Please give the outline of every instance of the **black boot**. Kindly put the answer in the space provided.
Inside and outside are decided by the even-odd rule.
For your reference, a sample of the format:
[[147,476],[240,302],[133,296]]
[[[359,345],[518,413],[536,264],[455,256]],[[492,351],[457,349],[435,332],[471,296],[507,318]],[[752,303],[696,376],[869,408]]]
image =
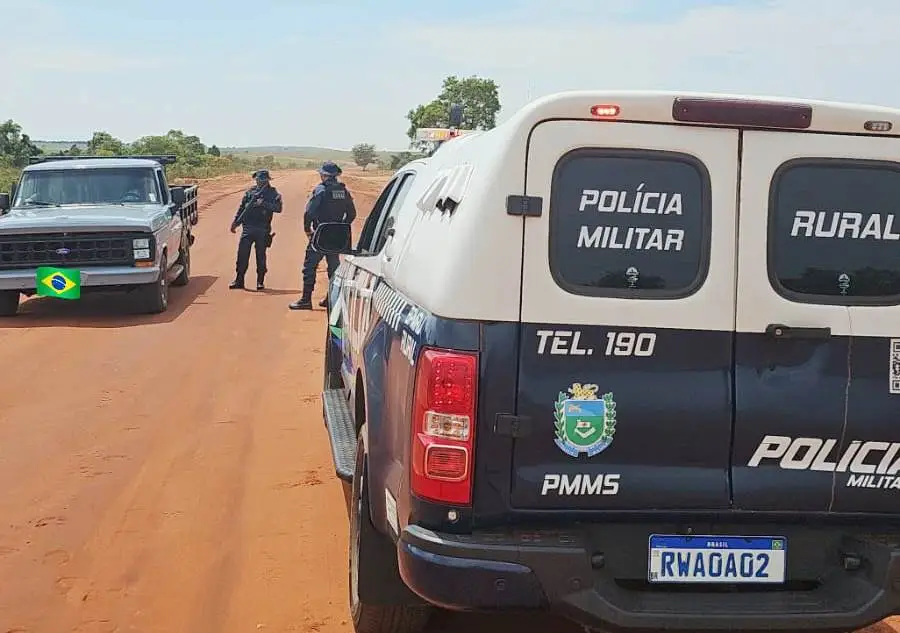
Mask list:
[[304,295],[299,299],[288,306],[292,310],[312,310],[312,306],[311,297]]
[[312,310],[312,305],[311,298],[313,289],[304,285],[302,292],[301,298],[288,306],[292,310]]
[[242,277],[236,277],[229,285],[229,289],[244,289],[244,281]]
[[264,280],[264,278],[260,277],[257,281],[256,287],[257,291],[261,291],[265,289]]
[[327,308],[328,304],[328,298],[327,296],[321,300],[318,305],[321,307],[326,308]]

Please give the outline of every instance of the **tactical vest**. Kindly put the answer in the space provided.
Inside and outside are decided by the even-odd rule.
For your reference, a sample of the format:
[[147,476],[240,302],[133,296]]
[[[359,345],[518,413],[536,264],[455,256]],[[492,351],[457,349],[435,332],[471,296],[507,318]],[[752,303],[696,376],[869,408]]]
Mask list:
[[345,222],[350,210],[350,196],[346,189],[345,184],[337,181],[331,181],[324,184],[325,190],[322,194],[321,206],[318,215],[318,223],[331,222]]
[[[244,211],[243,222],[245,226],[266,227],[270,226],[271,220],[271,214],[267,212],[262,208],[255,206],[249,206],[252,199],[260,194],[260,188],[256,186],[245,192],[246,206]],[[262,191],[262,195],[265,200],[270,202],[275,199],[276,193],[272,187],[267,187]]]

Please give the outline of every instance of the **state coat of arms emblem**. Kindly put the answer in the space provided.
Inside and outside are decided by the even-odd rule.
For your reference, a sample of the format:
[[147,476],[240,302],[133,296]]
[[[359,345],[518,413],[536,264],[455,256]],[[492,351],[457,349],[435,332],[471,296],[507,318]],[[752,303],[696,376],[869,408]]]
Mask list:
[[598,398],[599,386],[594,384],[585,384],[575,383],[565,391],[559,392],[555,407],[555,444],[565,453],[573,457],[585,454],[592,457],[606,450],[612,442],[615,434],[616,418],[616,405],[612,392],[606,393]]

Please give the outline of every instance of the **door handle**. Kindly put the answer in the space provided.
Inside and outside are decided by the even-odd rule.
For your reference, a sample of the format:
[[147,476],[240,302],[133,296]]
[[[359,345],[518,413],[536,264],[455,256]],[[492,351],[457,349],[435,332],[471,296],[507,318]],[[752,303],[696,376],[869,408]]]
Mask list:
[[831,327],[794,327],[781,324],[769,324],[766,328],[765,333],[771,337],[778,339],[828,339],[831,335]]
[[383,254],[383,258],[386,262],[390,262],[393,258],[393,254],[390,249],[395,234],[395,230],[393,227],[389,227],[386,232],[385,244]]

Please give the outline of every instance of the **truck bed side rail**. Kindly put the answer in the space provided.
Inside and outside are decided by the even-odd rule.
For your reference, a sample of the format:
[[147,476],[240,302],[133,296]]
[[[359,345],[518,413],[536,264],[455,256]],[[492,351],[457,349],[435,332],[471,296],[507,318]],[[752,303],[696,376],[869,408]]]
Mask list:
[[174,185],[170,186],[170,190],[179,189],[183,190],[185,200],[181,208],[182,218],[189,219],[192,225],[197,225],[199,218],[198,212],[199,202],[198,193],[199,189],[199,185],[196,184],[192,185]]

